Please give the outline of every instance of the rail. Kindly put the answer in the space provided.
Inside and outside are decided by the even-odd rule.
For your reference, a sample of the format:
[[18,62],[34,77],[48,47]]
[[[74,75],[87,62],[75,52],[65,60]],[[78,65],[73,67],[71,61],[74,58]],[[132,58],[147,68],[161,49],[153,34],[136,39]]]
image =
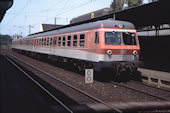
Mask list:
[[39,68],[24,61],[16,57],[11,54],[8,55],[20,61],[21,62],[22,62],[27,65],[37,70],[38,70],[43,73],[60,82],[65,85],[66,85],[71,88],[79,92],[84,95],[85,95],[90,98],[96,101],[97,102],[102,104],[106,106],[111,109],[111,110],[115,112],[122,113],[122,111],[110,105],[95,97],[85,92],[70,84],[52,75],[44,71]]
[[74,112],[63,103],[61,103],[63,102],[58,99],[50,92],[39,83],[34,79],[27,73],[18,66],[17,65],[16,63],[15,63],[11,60],[5,56],[4,57],[12,64],[25,75],[37,85],[42,89],[56,101],[68,111],[68,112],[72,113]]
[[147,85],[137,83],[130,81],[131,82],[124,83],[110,82],[112,83],[119,86],[127,88],[131,90],[138,91],[136,92],[142,93],[149,96],[159,99],[165,101],[169,101],[170,99],[169,94],[170,96],[170,91],[164,90],[159,89],[159,90],[156,88],[147,86]]

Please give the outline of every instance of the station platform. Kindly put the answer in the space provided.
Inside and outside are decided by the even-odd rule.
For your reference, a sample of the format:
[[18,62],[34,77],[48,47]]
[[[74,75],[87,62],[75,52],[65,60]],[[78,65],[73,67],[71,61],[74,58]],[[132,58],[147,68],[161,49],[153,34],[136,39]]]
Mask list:
[[142,68],[138,68],[138,70],[140,73],[141,71],[142,81],[145,82],[156,85],[163,87],[165,87],[170,88],[170,73],[168,72],[159,71],[147,69]]

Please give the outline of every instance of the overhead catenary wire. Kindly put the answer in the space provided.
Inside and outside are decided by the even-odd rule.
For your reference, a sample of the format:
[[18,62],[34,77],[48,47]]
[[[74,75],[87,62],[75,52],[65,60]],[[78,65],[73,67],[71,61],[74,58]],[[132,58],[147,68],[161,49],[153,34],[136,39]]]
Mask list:
[[[8,23],[5,26],[5,27],[16,26],[18,25],[11,25],[15,22],[16,18],[24,18],[21,20],[25,20],[24,24],[23,25],[24,29],[22,30],[26,31],[25,28],[28,28],[28,25],[34,25],[31,22],[32,18],[36,18],[35,23],[37,19],[38,20],[40,21],[35,24],[40,24],[40,22],[50,23],[54,23],[54,19],[55,17],[59,17],[61,19],[58,21],[62,21],[60,24],[63,22],[68,24],[69,22],[73,17],[64,17],[66,15],[72,11],[78,8],[83,7],[86,5],[87,5],[94,1],[92,0],[84,1],[86,2],[79,4],[76,0],[76,4],[72,4],[73,2],[73,0],[64,0],[66,1],[57,0],[53,5],[47,6],[45,10],[35,10],[34,12],[34,8],[30,10],[30,12],[26,12],[29,10],[25,10],[26,6],[27,8],[31,1],[32,0],[28,0],[28,2],[24,5],[23,6],[20,11],[13,13],[9,12],[9,15],[13,16],[11,20],[7,22],[4,23]],[[33,32],[35,32],[35,28],[34,27]],[[72,7],[70,7],[70,5],[71,3]],[[42,16],[42,13],[46,13],[44,14]],[[65,15],[63,17],[61,15]],[[56,12],[56,13],[54,12],[55,10]],[[53,14],[53,16],[50,15]],[[18,29],[18,27],[15,28]],[[24,31],[23,34],[25,34]],[[17,22],[16,24],[18,24]],[[20,31],[19,29],[18,31]]]
[[11,24],[11,22],[14,22],[15,18],[28,6],[31,1],[32,0],[28,0],[28,1],[20,11],[13,17],[12,21],[10,20],[11,21],[7,24]]

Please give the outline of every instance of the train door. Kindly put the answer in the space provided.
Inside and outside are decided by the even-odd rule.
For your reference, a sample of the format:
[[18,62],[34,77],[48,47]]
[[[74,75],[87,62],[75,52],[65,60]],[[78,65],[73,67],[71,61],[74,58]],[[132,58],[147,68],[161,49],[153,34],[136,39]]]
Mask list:
[[94,36],[93,41],[93,45],[94,53],[98,53],[99,49],[99,32],[97,31],[93,33],[93,38]]
[[33,39],[33,51],[35,51],[36,41],[36,39]]
[[94,40],[94,33],[93,32],[89,32],[87,33],[86,34],[86,39],[85,37],[86,42],[85,40],[87,52],[86,55],[86,59],[84,60],[92,60],[93,56],[91,53],[92,53],[93,49],[93,42],[95,42],[91,40]]
[[56,53],[56,46],[57,42],[56,44],[57,40],[57,37],[53,37],[53,55],[57,54]]

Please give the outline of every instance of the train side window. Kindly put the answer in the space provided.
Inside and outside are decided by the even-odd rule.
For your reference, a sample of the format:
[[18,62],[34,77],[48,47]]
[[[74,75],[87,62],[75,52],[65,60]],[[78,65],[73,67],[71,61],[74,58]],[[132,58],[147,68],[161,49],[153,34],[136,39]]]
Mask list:
[[80,47],[84,47],[85,43],[85,34],[80,34],[79,41],[79,45]]
[[42,39],[41,37],[40,47],[42,44]]
[[[30,40],[28,40],[28,45],[30,45]],[[21,40],[20,43],[21,45]]]
[[52,46],[52,36],[50,39],[50,46]]
[[61,46],[61,37],[58,37],[58,46]]
[[44,39],[42,37],[42,45],[41,43],[42,47],[44,43]]
[[46,46],[46,37],[44,40],[44,46]]
[[74,47],[77,46],[77,35],[74,35],[73,38],[73,45]]
[[56,46],[56,43],[57,37],[54,37],[53,40],[53,45]]
[[36,39],[36,45],[38,45],[38,39]]
[[99,44],[99,36],[98,32],[95,32],[95,44]]
[[49,44],[49,36],[47,39],[47,47]]
[[67,46],[71,46],[71,36],[68,36],[67,39]]
[[41,44],[41,39],[39,39],[39,47]]
[[63,35],[62,46],[65,47],[66,39],[65,35],[64,37]]
[[33,40],[31,40],[31,45],[33,45]]

